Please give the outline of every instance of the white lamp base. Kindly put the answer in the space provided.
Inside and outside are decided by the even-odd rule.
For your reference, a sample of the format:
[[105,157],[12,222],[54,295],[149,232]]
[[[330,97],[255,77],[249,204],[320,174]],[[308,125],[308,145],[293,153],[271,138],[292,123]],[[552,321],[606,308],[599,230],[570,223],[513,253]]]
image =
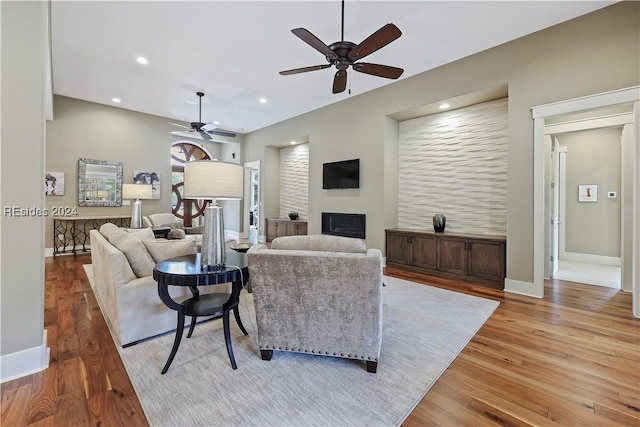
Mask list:
[[205,208],[204,217],[203,235],[201,256],[200,260],[202,269],[220,269],[225,267],[226,260],[224,228],[223,221],[223,208],[217,205],[210,204]]
[[135,229],[139,229],[142,228],[142,203],[140,199],[136,199],[136,200],[133,204],[132,211],[131,224],[131,228]]

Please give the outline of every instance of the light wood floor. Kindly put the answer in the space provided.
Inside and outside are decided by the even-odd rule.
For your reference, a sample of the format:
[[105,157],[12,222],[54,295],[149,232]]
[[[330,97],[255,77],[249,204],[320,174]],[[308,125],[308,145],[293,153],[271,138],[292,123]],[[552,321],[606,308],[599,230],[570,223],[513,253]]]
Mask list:
[[[640,426],[640,321],[631,316],[631,296],[608,288],[556,281],[546,283],[545,298],[541,300],[517,296],[479,286],[387,269],[386,273],[394,276],[500,301],[500,306],[411,414],[403,426],[521,426],[525,425]],[[89,255],[50,258],[46,259],[45,320],[51,351],[50,367],[43,372],[1,384],[1,426],[143,426],[148,425],[88,283],[81,265],[91,262]]]

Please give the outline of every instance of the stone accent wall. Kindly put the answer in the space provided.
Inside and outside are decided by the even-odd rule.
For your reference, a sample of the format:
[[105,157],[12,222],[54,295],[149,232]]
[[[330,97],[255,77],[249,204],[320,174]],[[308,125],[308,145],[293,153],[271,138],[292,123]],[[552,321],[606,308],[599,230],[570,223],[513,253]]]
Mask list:
[[308,220],[308,195],[309,155],[309,144],[302,144],[280,149],[280,195],[279,218],[288,218],[288,213],[292,211],[298,212],[300,219]]
[[[399,124],[399,197],[398,226],[402,228],[424,229],[433,230],[432,217],[436,212],[446,215],[446,231],[492,235],[506,235],[508,140],[507,122],[508,100],[504,98],[463,108],[404,121]],[[523,226],[531,227],[531,223]]]

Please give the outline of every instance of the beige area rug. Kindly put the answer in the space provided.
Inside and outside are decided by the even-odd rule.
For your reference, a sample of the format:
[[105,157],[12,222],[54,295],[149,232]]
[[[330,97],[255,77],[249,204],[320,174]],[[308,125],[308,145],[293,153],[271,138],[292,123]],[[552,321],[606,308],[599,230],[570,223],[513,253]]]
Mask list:
[[[234,371],[229,363],[220,319],[198,324],[191,339],[185,336],[169,371],[163,376],[160,372],[170,352],[174,337],[171,333],[119,350],[124,363],[150,424],[154,426],[391,426],[400,425],[445,370],[498,306],[497,302],[385,276],[382,349],[377,374],[367,373],[363,362],[320,356],[275,351],[272,361],[262,361],[254,341],[255,329],[252,294],[242,292],[240,313],[249,335],[245,337],[232,319],[231,326],[234,351],[238,369]],[[91,271],[88,265],[87,273],[91,280]]]

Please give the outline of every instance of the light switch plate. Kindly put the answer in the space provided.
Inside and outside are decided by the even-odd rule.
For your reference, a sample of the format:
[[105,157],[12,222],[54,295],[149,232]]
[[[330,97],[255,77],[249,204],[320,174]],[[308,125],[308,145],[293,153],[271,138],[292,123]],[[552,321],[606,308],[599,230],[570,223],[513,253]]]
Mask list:
[[617,195],[615,191],[610,191],[607,193],[607,197],[612,199],[617,197]]

